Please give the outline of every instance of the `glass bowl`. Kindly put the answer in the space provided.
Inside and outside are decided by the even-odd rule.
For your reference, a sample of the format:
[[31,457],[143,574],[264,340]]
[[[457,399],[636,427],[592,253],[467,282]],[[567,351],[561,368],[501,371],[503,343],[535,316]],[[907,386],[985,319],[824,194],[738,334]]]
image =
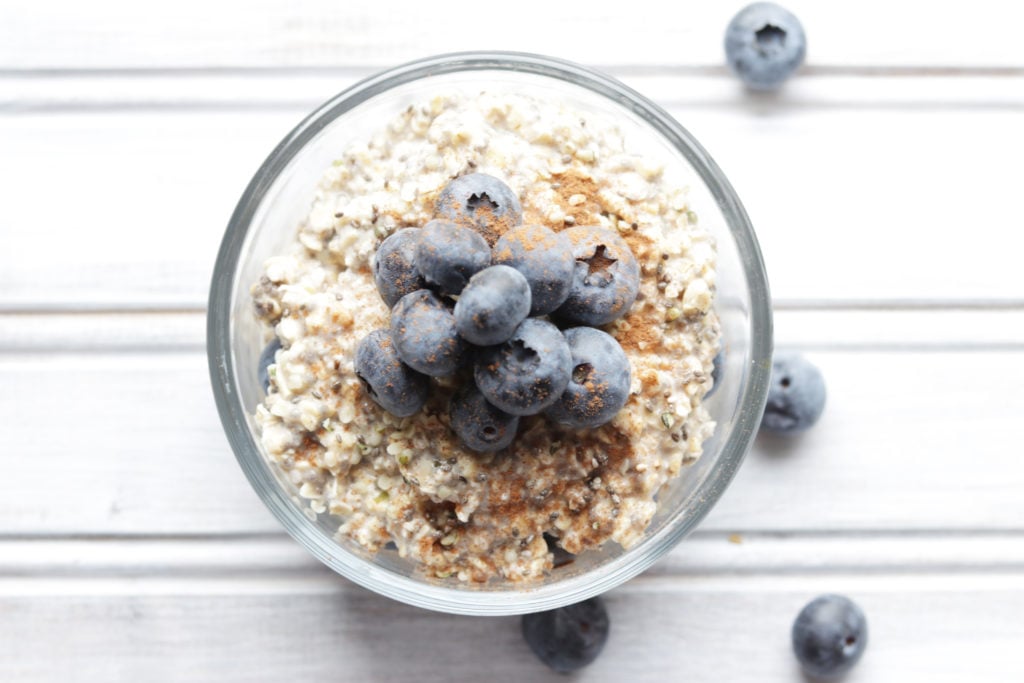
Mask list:
[[[697,141],[660,107],[612,78],[572,63],[530,54],[483,52],[440,55],[397,67],[356,84],[318,108],[286,136],[257,171],[231,217],[215,264],[208,310],[208,359],[219,415],[234,453],[258,495],[291,535],[330,568],[362,586],[405,603],[444,612],[477,615],[519,614],[555,608],[600,594],[642,572],[692,530],[714,505],[736,472],[756,433],[766,398],[772,347],[771,309],[766,276],[755,235],[739,200],[723,174]],[[373,555],[355,543],[334,539],[338,519],[315,514],[264,456],[251,418],[264,393],[257,378],[258,359],[266,338],[251,301],[248,287],[258,279],[263,262],[294,239],[297,224],[307,214],[318,179],[349,141],[367,138],[371,131],[412,102],[445,90],[510,90],[564,101],[614,118],[632,145],[687,170],[692,179],[689,200],[719,245],[715,308],[721,320],[724,357],[717,389],[705,403],[717,425],[699,460],[688,466],[658,495],[658,512],[641,540],[626,550],[610,542],[599,550],[583,552],[570,564],[533,583],[490,583],[480,587],[418,575],[412,562],[387,549]]]

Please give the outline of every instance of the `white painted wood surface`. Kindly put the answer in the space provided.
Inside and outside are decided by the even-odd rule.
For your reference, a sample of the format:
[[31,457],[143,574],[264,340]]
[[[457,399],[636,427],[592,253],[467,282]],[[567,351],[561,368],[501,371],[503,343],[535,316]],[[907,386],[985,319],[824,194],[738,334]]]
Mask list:
[[1019,161],[1024,155],[1024,53],[1020,9],[999,0],[980,0],[954,12],[930,3],[788,1],[809,30],[809,59],[800,76],[775,97],[747,95],[722,67],[720,32],[740,3],[631,3],[627,9],[580,1],[518,3],[492,32],[477,3],[253,1],[146,3],[6,0],[0,7],[0,399],[4,470],[0,483],[0,681],[87,681],[476,680],[552,680],[522,644],[516,619],[471,619],[424,612],[379,598],[329,573],[282,533],[241,476],[217,421],[205,371],[203,310],[213,257],[228,215],[251,173],[275,143],[315,104],[378,68],[434,52],[485,47],[539,51],[599,66],[661,103],[700,139],[730,176],[758,228],[776,298],[777,345],[804,350],[824,369],[831,395],[822,424],[793,442],[760,437],[730,490],[696,534],[643,576],[608,594],[614,629],[606,651],[580,680],[800,681],[787,641],[790,621],[805,601],[821,591],[845,592],[863,604],[871,624],[870,649],[848,681],[1024,680],[1024,588],[1024,291]]
[[[988,85],[959,95],[958,79],[945,81],[945,94],[926,78],[920,87],[906,77],[869,79],[844,96],[835,76],[814,96],[814,79],[777,101],[749,97],[726,76],[630,78],[629,83],[657,98],[702,141],[730,177],[757,228],[778,303],[882,302],[892,304],[927,301],[1024,303],[1024,278],[1017,276],[1017,255],[1024,246],[1024,219],[993,198],[1010,198],[1018,192],[1018,174],[989,172],[1024,156],[1024,136],[1020,132],[1024,77],[987,79]],[[135,92],[132,79],[116,79],[131,98],[105,110],[94,98],[46,100],[46,93],[15,84],[33,105],[0,118],[0,146],[10,154],[0,166],[0,185],[23,187],[0,204],[0,224],[5,226],[0,253],[0,309],[127,308],[201,308],[205,303],[210,272],[226,219],[254,170],[270,150],[314,104],[353,82],[353,78],[313,79],[306,89],[288,85],[289,98],[280,109],[266,101],[285,78],[258,79],[243,91],[240,78],[214,82],[237,94],[226,100],[200,77],[162,77],[160,90],[181,94],[181,102]],[[62,185],[56,197],[53,185],[63,172],[104,177],[101,189],[80,181]],[[86,262],[81,262],[101,230],[105,249]],[[916,89],[932,100],[923,105],[912,98]],[[83,229],[82,216],[105,216],[91,222]],[[784,189],[765,178],[786,178]],[[33,248],[45,239],[46,250]]]

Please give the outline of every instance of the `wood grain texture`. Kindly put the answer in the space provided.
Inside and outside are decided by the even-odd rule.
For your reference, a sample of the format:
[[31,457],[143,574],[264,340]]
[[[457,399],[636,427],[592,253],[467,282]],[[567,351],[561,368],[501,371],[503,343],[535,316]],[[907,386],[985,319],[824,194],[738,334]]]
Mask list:
[[697,532],[644,574],[606,596],[614,624],[606,651],[578,681],[802,681],[787,641],[792,618],[808,599],[822,592],[845,592],[864,606],[871,627],[868,653],[846,682],[1024,680],[1019,648],[1024,639],[1024,472],[1016,445],[1024,439],[1024,286],[1017,263],[1024,240],[1018,201],[1024,98],[1023,10],[1002,0],[979,0],[954,12],[882,2],[786,0],[809,31],[808,62],[779,94],[754,97],[725,71],[721,32],[741,3],[525,2],[501,14],[499,31],[477,3],[348,2],[264,0],[164,3],[7,0],[0,4],[0,341],[0,402],[4,472],[0,480],[0,681],[533,681],[565,681],[542,668],[522,642],[517,618],[472,619],[426,612],[381,598],[334,575],[283,533],[246,482],[223,436],[207,382],[204,311],[215,251],[232,208],[259,163],[287,131],[322,100],[381,68],[433,53],[481,47],[538,51],[601,67],[665,107],[706,145],[742,196],[761,239],[775,298],[777,346],[805,351],[825,372],[830,399],[821,424],[797,440],[758,438],[735,482]]
[[[20,656],[0,658],[0,676],[5,680],[177,680],[301,680],[329,677],[333,680],[474,680],[473,670],[486,660],[491,680],[558,680],[536,662],[519,637],[517,618],[472,619],[431,613],[388,601],[335,576],[286,537],[232,539],[9,540],[0,541],[0,641]],[[1021,664],[1004,656],[1024,634],[1017,615],[1024,604],[1024,538],[1020,534],[787,536],[778,535],[733,537],[703,530],[679,546],[652,570],[606,596],[612,620],[612,638],[599,660],[578,677],[584,680],[664,680],[667,671],[694,681],[750,680],[789,681],[797,676],[786,638],[791,618],[808,599],[822,592],[842,591],[857,600],[869,615],[869,653],[848,680],[964,680],[967,674],[1012,680]],[[402,642],[404,657],[387,657],[387,646]],[[61,642],[60,656],[47,656],[52,642]],[[943,648],[944,657],[928,656],[934,646]]]
[[[1017,134],[1024,101],[996,96],[997,86],[948,107],[923,108],[890,102],[897,95],[890,89],[833,106],[730,96],[716,104],[697,100],[669,101],[671,84],[657,78],[648,82],[672,113],[700,139],[727,173],[749,211],[764,253],[777,303],[920,302],[1022,304],[1024,283],[1017,275],[1016,253],[1024,246],[1024,230],[1014,230],[1016,175],[982,170],[1004,168],[1008,159],[1024,157],[1024,137]],[[25,310],[81,308],[198,308],[205,304],[215,253],[233,206],[262,159],[307,110],[284,99],[285,108],[94,110],[53,111],[43,116],[0,116],[0,183],[17,188],[0,207],[0,309]],[[939,163],[925,163],[934,156],[941,140]]]
[[[210,681],[245,680],[425,681],[479,680],[483,668],[489,681],[562,681],[535,660],[520,635],[519,618],[468,618],[435,614],[389,601],[329,575],[310,577],[120,580],[0,579],[0,640],[19,655],[0,658],[0,675],[6,680],[61,681],[170,680]],[[823,592],[844,591],[862,606],[869,620],[869,645],[862,661],[845,682],[1018,680],[1024,673],[1020,658],[1008,656],[1024,637],[1019,614],[1024,607],[1024,578],[1019,574],[995,574],[978,577],[947,572],[924,578],[884,573],[875,575],[718,576],[668,580],[642,577],[605,596],[613,624],[608,644],[597,662],[573,678],[582,681],[664,681],[667,677],[694,682],[749,681],[788,682],[801,679],[787,636],[793,618],[806,601]]]
[[[1008,306],[950,308],[942,305],[911,307],[862,307],[864,302],[856,302],[849,308],[777,307],[773,312],[775,344],[791,349],[845,351],[951,351],[1024,350],[1024,307]],[[187,351],[203,352],[206,344],[206,312],[188,310],[136,311],[86,311],[0,313],[0,354],[83,353],[108,354]]]
[[[104,0],[88,4],[59,2],[60,11],[39,12],[33,0],[7,0],[0,11],[0,65],[17,69],[100,69],[388,65],[439,52],[473,49],[507,49],[543,53],[593,64],[674,65],[723,70],[722,42],[726,24],[744,2],[663,3],[656,0],[638,0],[626,6],[573,0],[556,3],[524,0],[512,11],[480,17],[478,5],[465,0],[436,4],[389,0],[364,4],[309,0],[299,3],[282,0],[223,0],[214,13],[206,2],[191,0],[149,8],[124,0]],[[997,0],[976,0],[967,12],[892,11],[891,3],[878,0],[834,2],[788,0],[786,4],[801,20],[808,36],[809,68],[877,68],[988,69],[1024,67],[1024,51],[1018,38],[1020,7]]]
[[[0,71],[0,115],[32,115],[58,112],[147,111],[279,109],[298,112],[307,111],[378,70],[369,67],[337,68],[316,69],[240,70],[109,72],[65,72],[38,74]],[[699,107],[734,107],[744,110],[783,112],[793,107],[926,110],[933,109],[975,110],[1024,108],[1024,74],[963,74],[871,73],[814,73],[790,81],[775,93],[754,93],[746,90],[736,78],[717,72],[693,73],[681,69],[643,70],[611,64],[600,69],[654,100],[674,106]]]
[[[883,350],[817,351],[809,356],[821,367],[828,382],[829,404],[819,425],[797,439],[758,438],[738,477],[700,528],[726,531],[1021,530],[1024,517],[1024,469],[1012,444],[1024,439],[1023,410],[1024,357],[1020,350],[952,351],[938,349],[920,353]],[[250,489],[226,444],[214,407],[203,353],[187,351],[151,352],[16,354],[0,358],[0,415],[13,416],[6,431],[8,476],[0,479],[0,534],[207,534],[276,532],[279,528]]]
[[[890,531],[830,533],[780,532],[731,534],[724,531],[698,529],[644,574],[645,579],[676,577],[689,579],[716,576],[772,576],[850,574],[968,574],[982,576],[1024,570],[1024,532],[973,531],[953,533]],[[208,535],[71,538],[0,537],[0,577],[46,579],[57,592],[74,580],[143,579],[154,582],[179,579],[210,580],[234,575],[253,580],[318,580],[333,576],[330,570],[282,531],[260,535],[240,535],[229,538]],[[38,594],[48,594],[45,585]]]

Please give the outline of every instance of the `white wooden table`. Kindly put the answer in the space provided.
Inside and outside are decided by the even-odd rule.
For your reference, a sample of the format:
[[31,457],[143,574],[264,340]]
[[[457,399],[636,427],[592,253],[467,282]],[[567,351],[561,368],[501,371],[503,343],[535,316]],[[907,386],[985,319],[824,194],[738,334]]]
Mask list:
[[787,639],[792,617],[809,598],[825,590],[846,593],[864,605],[872,629],[868,652],[848,681],[1024,681],[1024,309],[1022,175],[1024,152],[1024,16],[1002,0],[976,0],[956,11],[873,0],[789,3],[810,35],[809,63],[778,97],[748,96],[722,66],[721,33],[740,2],[672,3],[637,0],[606,9],[584,0],[515,3],[500,11],[473,3],[244,0],[159,2],[5,0],[0,6],[0,421],[0,681],[406,681],[553,680],[522,643],[517,618],[474,619],[435,614],[388,601],[331,574],[285,536],[248,486],[222,435],[208,383],[204,347],[204,306],[214,255],[231,209],[258,163],[304,113],[343,87],[383,67],[440,51],[494,47],[547,53],[600,67],[663,104],[704,143],[732,179],[758,230],[775,296],[777,347],[803,349],[825,371],[830,394],[826,415],[813,432],[789,442],[759,439],[730,490],[697,533],[649,572],[607,595],[614,628],[604,655],[578,678],[590,681],[800,681]]

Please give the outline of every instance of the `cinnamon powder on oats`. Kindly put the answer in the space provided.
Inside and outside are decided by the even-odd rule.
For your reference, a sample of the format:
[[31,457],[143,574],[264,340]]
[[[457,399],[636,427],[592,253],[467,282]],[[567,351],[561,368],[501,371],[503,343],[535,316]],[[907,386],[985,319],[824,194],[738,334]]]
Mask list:
[[[564,173],[553,175],[552,186],[556,194],[556,201],[559,207],[568,219],[561,225],[551,227],[556,231],[574,225],[587,225],[595,223],[603,208],[598,198],[599,187],[592,177],[586,175],[575,169],[570,169]],[[578,201],[581,196],[583,201]]]

